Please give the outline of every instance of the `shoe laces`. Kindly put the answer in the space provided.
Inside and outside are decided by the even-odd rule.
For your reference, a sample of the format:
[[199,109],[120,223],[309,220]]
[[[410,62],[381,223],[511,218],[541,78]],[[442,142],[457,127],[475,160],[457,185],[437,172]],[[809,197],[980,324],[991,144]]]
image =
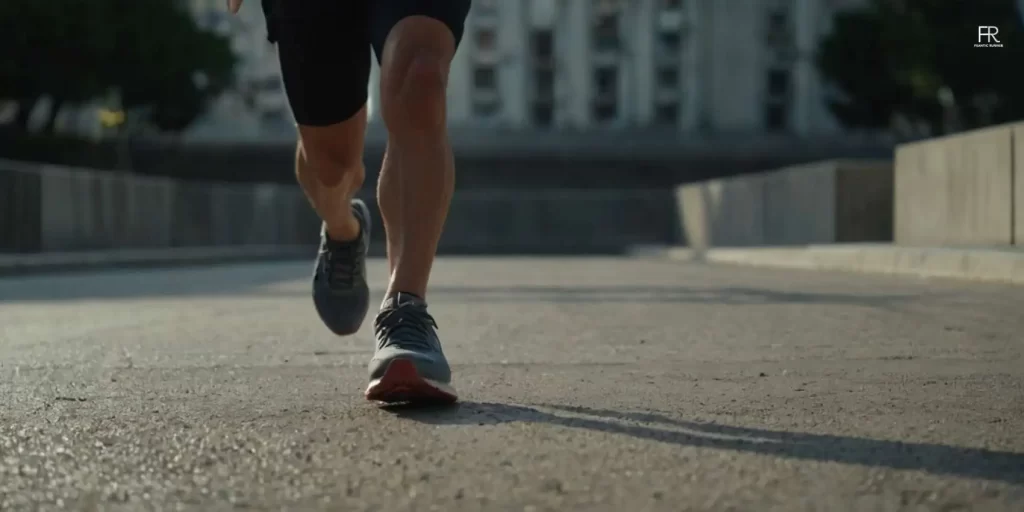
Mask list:
[[438,328],[436,321],[421,305],[408,303],[398,305],[381,311],[375,322],[375,331],[378,341],[378,349],[388,346],[397,346],[401,348],[416,350],[416,349],[432,351],[436,349],[430,341],[434,334],[434,329]]
[[359,256],[359,247],[357,243],[347,243],[324,249],[326,279],[332,289],[349,289],[353,287],[360,271]]

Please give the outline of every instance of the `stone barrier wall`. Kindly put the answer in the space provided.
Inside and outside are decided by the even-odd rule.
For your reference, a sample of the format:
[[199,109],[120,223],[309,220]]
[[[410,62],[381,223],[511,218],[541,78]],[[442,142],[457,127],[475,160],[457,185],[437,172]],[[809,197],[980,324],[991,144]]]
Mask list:
[[695,248],[773,245],[796,245],[853,242],[879,242],[892,240],[893,198],[893,181],[892,164],[883,160],[840,160],[813,163],[762,173],[684,185],[676,189],[677,212],[685,243]]
[[[0,252],[21,253],[127,248],[198,247],[293,245],[315,245],[319,235],[319,221],[296,185],[183,182],[165,178],[37,164],[0,161]],[[618,253],[636,244],[670,243],[677,238],[672,190],[635,189],[622,191],[557,189],[539,190],[511,189],[471,189],[456,191],[440,248],[441,252],[468,253]],[[384,235],[372,195],[364,191],[375,217],[374,243],[383,242]]]
[[898,146],[895,155],[895,239],[900,245],[921,246],[999,246],[1024,245],[1024,122],[997,126]]

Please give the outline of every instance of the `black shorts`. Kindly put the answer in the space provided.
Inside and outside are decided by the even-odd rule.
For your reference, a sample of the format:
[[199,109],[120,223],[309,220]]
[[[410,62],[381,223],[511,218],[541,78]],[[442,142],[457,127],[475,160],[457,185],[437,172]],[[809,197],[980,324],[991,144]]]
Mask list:
[[360,110],[367,101],[372,48],[379,63],[383,50],[384,42],[390,31],[402,18],[415,15],[429,16],[445,24],[453,34],[457,45],[461,42],[465,21],[470,8],[470,0],[262,0],[268,31],[268,39],[277,45],[284,86],[291,109],[298,124],[310,126],[326,126],[347,120]]

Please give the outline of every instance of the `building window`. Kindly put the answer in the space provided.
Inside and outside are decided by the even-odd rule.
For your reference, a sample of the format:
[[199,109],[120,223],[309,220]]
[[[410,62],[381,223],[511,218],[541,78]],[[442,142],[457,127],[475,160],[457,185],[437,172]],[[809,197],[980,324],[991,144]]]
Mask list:
[[786,9],[781,7],[771,9],[768,13],[766,23],[765,43],[771,48],[781,49],[790,45],[792,36],[789,15]]
[[534,103],[532,110],[532,121],[535,126],[542,127],[550,127],[553,123],[553,106],[548,103]]
[[595,25],[593,29],[593,44],[595,49],[599,51],[616,51],[620,46],[620,42],[618,24],[618,16],[614,13],[601,14],[596,18]]
[[478,66],[474,69],[473,76],[473,83],[475,88],[480,89],[497,89],[497,80],[495,68],[491,66]]
[[680,86],[679,73],[679,69],[674,67],[663,67],[657,70],[656,79],[658,87],[665,88],[675,89]]
[[271,109],[261,113],[262,121],[269,124],[279,124],[286,123],[288,119],[287,112],[280,109]]
[[535,58],[546,59],[552,58],[554,54],[554,49],[553,32],[550,30],[534,30],[531,35],[531,40],[532,52]]
[[479,117],[491,117],[497,114],[501,107],[498,92],[498,85],[497,72],[495,66],[485,65],[476,65],[473,70],[472,78],[474,87],[472,108],[475,115]]
[[593,78],[595,90],[598,96],[604,97],[609,96],[614,96],[617,90],[618,80],[618,69],[614,67],[602,67],[594,70],[594,74]]
[[612,120],[617,116],[618,88],[619,70],[613,66],[606,66],[595,68],[592,77],[595,96],[593,102],[593,118],[599,122],[604,122]]
[[765,10],[766,18],[765,50],[768,63],[764,80],[764,92],[765,100],[764,123],[767,130],[774,132],[788,131],[790,123],[792,88],[792,61],[794,54],[791,12],[791,0],[776,0]]
[[552,126],[554,122],[555,99],[554,36],[553,31],[549,29],[541,29],[530,32],[530,51],[532,59],[532,72],[533,88],[530,108],[532,121],[535,126],[544,128]]
[[500,103],[497,101],[474,101],[473,106],[473,112],[476,117],[485,118],[495,117],[500,111]]
[[678,124],[679,116],[679,104],[675,102],[658,104],[655,109],[655,124],[663,126],[674,126]]
[[789,81],[790,77],[788,71],[784,69],[770,69],[767,74],[767,93],[770,98],[784,98],[788,96],[790,83]]
[[554,74],[552,69],[539,69],[535,74],[535,93],[538,98],[549,99],[554,97]]
[[788,28],[788,17],[786,11],[781,9],[775,9],[768,13],[768,28],[770,33],[775,32],[785,32]]
[[611,101],[599,101],[594,104],[593,109],[593,116],[596,121],[602,123],[611,121],[615,119],[617,112],[617,105]]
[[657,38],[659,52],[666,53],[676,54],[680,52],[682,44],[681,39],[681,34],[677,31],[659,31]]
[[497,37],[495,31],[490,29],[478,29],[475,33],[475,42],[478,49],[486,51],[493,51],[497,45]]
[[769,131],[776,132],[785,131],[788,127],[788,118],[787,105],[779,102],[770,102],[766,105],[765,116],[765,126]]

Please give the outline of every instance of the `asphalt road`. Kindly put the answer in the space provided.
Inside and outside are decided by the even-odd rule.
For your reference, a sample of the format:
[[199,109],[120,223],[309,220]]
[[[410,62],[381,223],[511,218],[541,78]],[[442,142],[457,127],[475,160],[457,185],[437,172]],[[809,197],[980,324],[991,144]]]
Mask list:
[[[355,337],[335,338],[319,324],[308,296],[308,262],[0,279],[0,510],[60,508],[91,510],[201,509],[460,510],[667,510],[937,510],[1024,510],[1024,288],[836,274],[690,265],[661,261],[603,258],[447,259],[438,262],[430,298],[463,400],[459,407],[440,409],[386,409],[364,401],[365,365],[374,344],[369,323]],[[370,277],[384,279],[382,263],[375,261]]]

